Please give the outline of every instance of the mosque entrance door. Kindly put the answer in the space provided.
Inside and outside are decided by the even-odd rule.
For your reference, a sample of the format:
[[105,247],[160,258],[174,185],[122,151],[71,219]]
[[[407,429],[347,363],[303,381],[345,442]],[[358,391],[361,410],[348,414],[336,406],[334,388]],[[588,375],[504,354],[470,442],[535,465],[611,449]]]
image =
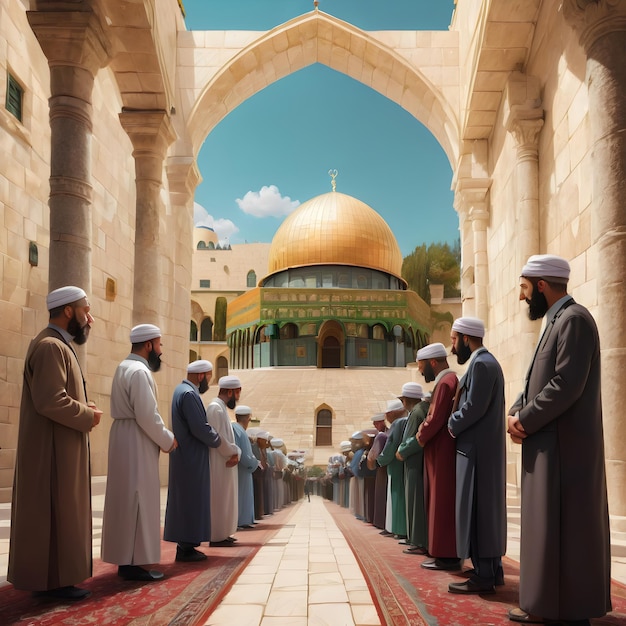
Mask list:
[[327,336],[324,340],[322,348],[321,368],[341,368],[341,347],[338,339],[333,336]]

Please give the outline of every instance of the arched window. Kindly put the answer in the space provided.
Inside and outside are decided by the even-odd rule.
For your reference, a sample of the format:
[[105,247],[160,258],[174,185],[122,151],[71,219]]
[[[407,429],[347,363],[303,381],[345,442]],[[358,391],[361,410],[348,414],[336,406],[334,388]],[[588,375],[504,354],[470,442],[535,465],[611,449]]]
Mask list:
[[247,275],[247,279],[246,279],[248,288],[252,288],[256,287],[257,279],[256,274],[254,270],[250,270]]
[[294,339],[298,337],[298,328],[294,323],[289,323],[281,327],[279,333],[280,339]]
[[191,320],[190,325],[190,341],[195,343],[198,339],[198,330],[196,322],[193,320]]
[[213,241],[209,241],[206,249],[213,250],[215,249],[215,245]]
[[209,316],[201,322],[200,339],[202,341],[213,341],[213,322]]
[[326,409],[322,409],[317,413],[316,422],[316,446],[332,446],[332,414],[330,410]]
[[203,241],[199,241],[197,245],[197,249],[200,250],[206,249],[207,247],[205,242]]

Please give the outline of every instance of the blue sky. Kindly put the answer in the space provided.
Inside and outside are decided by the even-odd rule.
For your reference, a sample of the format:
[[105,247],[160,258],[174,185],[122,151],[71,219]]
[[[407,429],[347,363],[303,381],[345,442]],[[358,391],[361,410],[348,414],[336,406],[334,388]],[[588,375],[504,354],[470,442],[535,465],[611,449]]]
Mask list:
[[[274,83],[246,101],[228,115],[207,137],[197,161],[203,180],[196,190],[195,223],[213,227],[223,243],[270,242],[285,216],[306,200],[331,190],[328,169],[338,169],[337,190],[361,199],[384,217],[397,239],[404,257],[420,244],[441,241],[452,243],[458,238],[458,219],[452,205],[451,170],[445,154],[430,132],[405,110],[368,87],[318,63]],[[366,30],[447,30],[452,15],[454,0],[320,0],[319,9]],[[267,30],[314,9],[312,0],[184,0],[188,30]]]

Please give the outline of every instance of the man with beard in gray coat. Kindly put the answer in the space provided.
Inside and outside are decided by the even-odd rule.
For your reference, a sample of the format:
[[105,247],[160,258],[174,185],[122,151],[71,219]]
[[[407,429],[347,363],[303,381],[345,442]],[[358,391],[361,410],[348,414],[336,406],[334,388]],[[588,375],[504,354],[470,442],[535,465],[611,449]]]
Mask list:
[[522,445],[521,506],[520,607],[509,611],[511,621],[526,623],[544,623],[549,620],[585,625],[593,617],[600,617],[611,611],[610,584],[611,555],[605,467],[601,396],[599,337],[595,322],[587,309],[575,302],[566,292],[571,268],[566,260],[555,255],[533,255],[521,271],[519,297],[529,305],[529,317],[533,320],[545,317],[546,323],[527,374],[525,388],[509,411],[508,428],[512,441]]
[[506,482],[504,377],[498,361],[483,345],[484,325],[480,318],[462,317],[454,321],[451,334],[452,350],[460,364],[469,363],[466,373],[460,379],[454,408],[448,423],[450,433],[456,440],[456,543],[458,556],[462,559],[471,557],[473,568],[466,582],[448,584],[448,592],[461,594],[494,593],[496,584],[504,584],[501,558],[506,552],[507,525],[506,520]]

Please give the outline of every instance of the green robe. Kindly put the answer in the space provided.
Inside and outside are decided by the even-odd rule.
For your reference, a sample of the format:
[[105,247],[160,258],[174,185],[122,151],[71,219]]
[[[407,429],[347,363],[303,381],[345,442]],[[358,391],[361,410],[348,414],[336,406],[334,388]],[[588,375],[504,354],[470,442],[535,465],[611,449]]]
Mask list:
[[428,547],[427,521],[424,498],[423,450],[416,438],[417,430],[426,417],[430,404],[426,401],[420,401],[409,414],[403,440],[397,450],[404,459],[405,499],[406,503],[407,527],[407,542],[413,546]]

